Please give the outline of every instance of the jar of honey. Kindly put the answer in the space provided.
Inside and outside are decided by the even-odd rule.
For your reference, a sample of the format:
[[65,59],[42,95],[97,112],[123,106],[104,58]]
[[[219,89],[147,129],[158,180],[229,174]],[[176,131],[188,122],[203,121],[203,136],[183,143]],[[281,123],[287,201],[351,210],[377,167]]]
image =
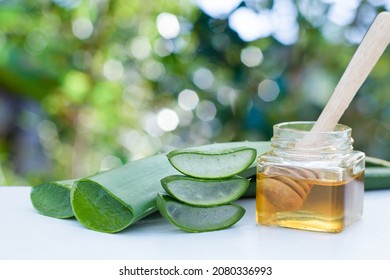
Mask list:
[[364,160],[365,156],[363,152],[353,150],[353,140],[351,136],[352,129],[344,125],[338,124],[333,131],[315,133],[310,131],[315,122],[288,122],[275,125],[271,151],[259,156],[257,160],[256,205],[256,219],[258,224],[324,232],[340,232],[362,216],[364,188]]

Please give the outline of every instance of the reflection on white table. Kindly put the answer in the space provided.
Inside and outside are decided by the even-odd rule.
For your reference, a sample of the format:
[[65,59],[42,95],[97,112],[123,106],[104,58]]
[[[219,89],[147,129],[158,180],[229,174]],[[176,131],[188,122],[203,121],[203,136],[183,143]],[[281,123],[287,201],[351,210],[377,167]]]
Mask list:
[[144,219],[120,233],[109,234],[92,231],[85,228],[74,219],[61,220],[40,215],[33,208],[29,200],[30,187],[0,187],[0,259],[10,260],[31,259],[79,260],[83,259],[96,260],[148,260],[157,259],[166,260],[179,259],[186,260],[195,259],[200,260],[211,259],[252,260],[256,259],[279,260],[294,259],[298,260],[315,259],[324,260],[339,259],[390,259],[390,224],[387,220],[390,216],[390,190],[370,191],[365,193],[364,217],[341,233],[335,234],[304,231],[255,225],[255,199],[242,199],[237,201],[248,210],[242,220],[232,227],[226,230],[204,233],[186,233],[174,227],[156,213]]

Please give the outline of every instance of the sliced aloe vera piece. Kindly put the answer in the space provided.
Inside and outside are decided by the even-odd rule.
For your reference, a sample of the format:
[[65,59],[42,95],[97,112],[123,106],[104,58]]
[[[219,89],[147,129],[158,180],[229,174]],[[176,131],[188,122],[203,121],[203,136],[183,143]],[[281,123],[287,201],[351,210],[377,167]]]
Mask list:
[[239,221],[245,213],[245,209],[239,205],[234,204],[230,204],[212,207],[201,207],[191,206],[180,202],[167,195],[158,194],[156,201],[159,210],[162,215],[173,224],[182,229],[189,232],[205,232],[225,229],[233,225]]
[[173,197],[179,201],[190,205],[207,207],[227,204],[237,199],[243,195],[247,189],[249,184],[249,180],[236,176],[225,179],[218,179],[214,180],[210,179],[202,179],[179,175],[173,175],[163,178],[161,181],[163,188]]
[[243,146],[245,147],[238,147],[227,149],[208,149],[210,150],[193,149],[175,150],[169,153],[167,156],[170,162],[179,172],[192,177],[208,179],[220,179],[233,176],[247,169],[255,160],[257,153],[256,149]]
[[32,187],[30,194],[30,199],[34,207],[40,214],[52,217],[59,218],[69,218],[74,216],[70,201],[70,191],[74,180],[65,180],[67,181],[51,182],[43,183],[36,186]]

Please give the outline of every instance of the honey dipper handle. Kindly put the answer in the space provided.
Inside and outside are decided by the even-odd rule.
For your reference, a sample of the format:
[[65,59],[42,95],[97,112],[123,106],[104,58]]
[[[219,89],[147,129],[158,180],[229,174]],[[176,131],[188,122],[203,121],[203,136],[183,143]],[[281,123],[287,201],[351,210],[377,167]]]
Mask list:
[[324,132],[333,130],[355,95],[387,47],[390,42],[390,12],[380,12],[376,18],[363,39],[351,60],[335,89],[332,95],[311,131],[314,132]]

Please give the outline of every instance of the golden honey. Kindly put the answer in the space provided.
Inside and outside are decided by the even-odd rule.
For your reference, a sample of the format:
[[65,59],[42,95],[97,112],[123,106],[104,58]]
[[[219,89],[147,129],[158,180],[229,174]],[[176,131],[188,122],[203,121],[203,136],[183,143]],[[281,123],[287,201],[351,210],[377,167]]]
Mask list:
[[271,140],[272,144],[272,150],[258,157],[257,162],[256,197],[256,219],[258,224],[268,226],[276,226],[306,230],[337,233],[342,231],[348,226],[361,218],[363,210],[364,180],[364,153],[353,150],[352,144],[351,129],[346,126],[338,124],[334,130],[329,132],[311,133],[314,122],[291,122],[274,125],[274,135]]
[[290,177],[289,179],[306,183],[312,187],[310,191],[300,207],[294,210],[284,209],[281,200],[278,206],[274,204],[271,197],[264,194],[264,183],[272,181],[266,179],[274,176],[257,173],[256,208],[256,219],[259,224],[271,226],[278,226],[298,229],[329,232],[340,232],[354,221],[360,218],[363,210],[361,202],[363,198],[364,187],[363,180],[363,171],[361,173],[345,181],[308,180]]

